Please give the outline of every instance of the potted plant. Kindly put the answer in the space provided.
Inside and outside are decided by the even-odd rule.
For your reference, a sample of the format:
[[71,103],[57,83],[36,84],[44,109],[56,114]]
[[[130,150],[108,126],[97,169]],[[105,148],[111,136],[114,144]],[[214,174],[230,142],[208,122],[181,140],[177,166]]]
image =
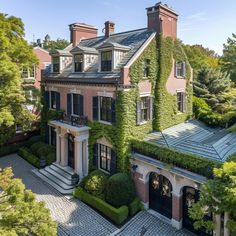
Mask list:
[[46,158],[45,157],[41,157],[39,161],[40,168],[44,168],[46,165]]
[[79,175],[75,173],[71,176],[71,183],[72,185],[76,185],[79,181]]

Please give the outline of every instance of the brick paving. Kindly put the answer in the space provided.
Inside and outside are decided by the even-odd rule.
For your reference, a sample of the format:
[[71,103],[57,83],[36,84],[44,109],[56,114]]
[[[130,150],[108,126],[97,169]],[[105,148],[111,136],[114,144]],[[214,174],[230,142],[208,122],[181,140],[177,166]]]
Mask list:
[[187,236],[193,235],[183,230],[177,230],[168,224],[147,212],[143,210],[130,221],[123,226],[120,230],[115,226],[91,208],[82,202],[74,198],[68,199],[46,183],[45,183],[34,175],[31,170],[35,168],[16,154],[11,155],[0,158],[0,168],[11,166],[13,169],[15,177],[22,179],[27,188],[32,190],[36,194],[38,201],[44,201],[48,209],[49,207],[53,219],[58,222],[58,236],[104,236],[108,235],[135,236]]
[[194,236],[194,235],[187,231],[183,230],[178,230],[173,227],[167,223],[166,223],[155,216],[146,211],[141,211],[143,212],[138,213],[135,217],[124,226],[116,236]]
[[37,200],[46,202],[46,207],[50,209],[51,213],[53,219],[58,222],[58,235],[61,236],[102,236],[109,235],[114,232],[117,228],[103,217],[87,205],[76,199],[68,199],[40,179],[35,176],[31,171],[34,167],[21,158],[15,154],[0,158],[0,169],[10,165],[13,169],[15,177],[22,179],[27,188],[32,190],[37,196]]

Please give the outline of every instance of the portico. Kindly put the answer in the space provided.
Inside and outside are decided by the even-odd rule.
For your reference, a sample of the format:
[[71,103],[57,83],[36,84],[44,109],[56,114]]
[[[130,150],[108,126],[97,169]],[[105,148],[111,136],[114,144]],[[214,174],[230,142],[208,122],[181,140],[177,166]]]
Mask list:
[[76,174],[78,174],[81,179],[88,174],[88,166],[89,162],[88,157],[88,150],[89,126],[74,126],[58,121],[53,120],[49,122],[49,126],[54,127],[56,134],[56,163],[62,167],[66,167],[68,166],[72,168]]

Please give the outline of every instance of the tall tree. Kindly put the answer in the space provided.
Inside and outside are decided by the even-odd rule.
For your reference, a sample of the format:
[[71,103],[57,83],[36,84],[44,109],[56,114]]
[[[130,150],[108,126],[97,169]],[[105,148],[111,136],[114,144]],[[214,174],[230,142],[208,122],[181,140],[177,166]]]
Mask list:
[[36,201],[35,195],[29,190],[26,190],[24,184],[18,179],[13,178],[13,174],[11,168],[6,168],[0,171],[0,235],[24,235],[47,236],[52,236],[56,235],[57,227],[56,223],[51,220],[50,214],[49,210],[45,208],[44,203]]
[[214,168],[214,179],[207,181],[202,187],[199,201],[193,205],[189,212],[191,217],[195,220],[194,226],[197,230],[202,227],[206,228],[209,231],[213,230],[215,226],[213,219],[207,221],[205,216],[215,214],[217,215],[226,214],[229,216],[229,220],[227,222],[227,226],[231,231],[232,235],[236,235],[236,182],[236,162],[230,161],[225,163],[219,168]]
[[228,73],[229,74],[232,81],[236,82],[236,34],[232,34],[232,37],[227,39],[227,43],[223,44],[223,55],[220,60],[220,64],[222,65],[222,70]]
[[21,84],[22,80],[21,77],[22,67],[31,67],[38,62],[33,53],[32,49],[24,38],[24,26],[21,19],[15,17],[0,13],[0,59],[0,145],[4,144],[7,139],[16,132],[13,127],[14,123],[25,124],[32,120],[33,118],[32,114],[29,113],[24,105],[25,99],[22,92]]
[[213,109],[217,110],[217,107],[224,103],[223,95],[224,93],[229,91],[230,89],[230,81],[229,77],[218,69],[214,69],[205,67],[198,71],[197,77],[195,79],[193,86],[194,90],[194,94],[195,96],[203,98]]
[[57,49],[62,50],[68,46],[69,44],[69,42],[67,40],[58,38],[59,39],[53,40],[52,41],[48,35],[46,35],[44,40],[43,43],[43,48],[47,50],[53,50]]
[[214,51],[207,48],[205,48],[201,45],[184,45],[184,48],[191,66],[195,72],[199,70],[203,67],[217,68],[219,67],[218,60],[219,62],[219,57]]

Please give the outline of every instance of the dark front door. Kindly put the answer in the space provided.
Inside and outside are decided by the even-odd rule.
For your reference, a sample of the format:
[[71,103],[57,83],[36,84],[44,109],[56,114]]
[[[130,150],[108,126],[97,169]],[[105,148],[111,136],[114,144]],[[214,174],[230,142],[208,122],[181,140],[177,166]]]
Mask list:
[[[203,228],[198,230],[195,230],[193,225],[194,223],[194,222],[190,217],[188,212],[189,210],[193,205],[195,203],[199,200],[200,191],[191,187],[184,187],[183,190],[183,227],[196,234],[200,236],[204,236],[213,235],[210,233],[211,234],[207,234]],[[206,220],[212,217],[209,217],[211,216],[207,217],[206,216]]]
[[172,193],[171,195],[172,190],[172,186],[169,180],[163,176],[156,173],[151,173],[149,179],[149,207],[152,209],[169,218],[172,218]]
[[68,166],[69,166],[74,169],[75,165],[74,150],[74,139],[73,135],[69,134],[68,137]]

